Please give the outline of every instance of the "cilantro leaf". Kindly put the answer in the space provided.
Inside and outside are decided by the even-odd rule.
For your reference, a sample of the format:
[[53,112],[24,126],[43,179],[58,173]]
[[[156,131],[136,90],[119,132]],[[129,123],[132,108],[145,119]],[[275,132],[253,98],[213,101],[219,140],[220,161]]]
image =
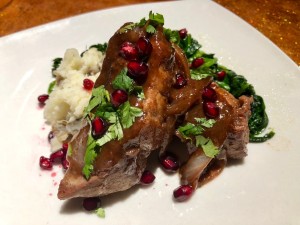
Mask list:
[[99,51],[103,53],[105,53],[108,45],[106,44],[108,43],[104,43],[102,44],[98,44],[92,45],[88,48],[90,49],[91,48],[95,48]]
[[146,17],[142,18],[139,22],[139,23],[136,24],[140,27],[141,27],[145,25],[147,21],[145,18]]
[[116,139],[120,140],[123,136],[123,131],[118,117],[116,115],[115,118],[115,123],[111,124],[108,129],[104,135],[104,136],[97,140],[96,143],[100,146],[102,146],[108,142],[112,140]]
[[55,86],[56,86],[56,80],[53,81],[49,84],[47,92],[48,92],[49,95],[52,91],[53,91]]
[[152,34],[156,32],[156,31],[155,27],[150,24],[146,27],[146,32]]
[[95,210],[95,214],[96,213],[98,217],[103,218],[105,218],[105,212],[104,208],[99,208]]
[[127,68],[125,68],[121,70],[121,71],[116,77],[112,83],[113,88],[116,89],[120,89],[124,90],[128,92],[132,92],[134,88],[135,84],[133,79],[132,79],[128,76],[127,75]]
[[130,106],[130,104],[128,100],[127,102],[123,103],[118,110],[118,115],[119,113],[121,123],[123,127],[123,128],[127,128],[131,127],[134,122],[136,117],[139,117],[143,115],[143,113],[141,109],[137,107],[134,107]]
[[214,124],[216,121],[213,119],[199,118],[195,118],[195,121],[202,125],[203,126],[207,128],[211,128]]
[[162,14],[156,13],[155,15],[151,10],[149,13],[149,19],[151,24],[155,26],[160,25],[164,25],[164,18]]
[[60,65],[63,59],[61,58],[55,58],[53,61],[52,68],[52,72],[57,69]]
[[97,144],[91,135],[92,134],[89,134],[87,142],[87,146],[84,158],[84,162],[85,164],[83,168],[82,172],[87,180],[88,179],[89,179],[94,168],[93,165],[94,161],[97,156],[97,151],[96,153],[95,148]]
[[205,128],[209,128],[212,127],[215,122],[216,121],[212,119],[200,118],[195,118],[196,124],[190,123],[185,124],[184,126],[180,126],[178,129],[179,133],[185,138],[187,139],[191,139],[190,136],[194,136],[202,134],[204,130],[204,126]]
[[104,87],[103,85],[99,87],[93,89],[92,94],[92,96],[87,107],[85,108],[85,112],[84,117],[92,111],[96,106],[101,105],[108,104],[106,103],[110,102],[110,96],[108,92]]
[[196,145],[197,147],[201,147],[206,156],[213,158],[219,153],[219,149],[214,145],[211,139],[203,137],[202,135],[199,135],[195,137],[196,141]]
[[119,31],[120,34],[126,33],[128,31],[133,29],[136,25],[135,23],[132,23],[128,24],[120,28]]

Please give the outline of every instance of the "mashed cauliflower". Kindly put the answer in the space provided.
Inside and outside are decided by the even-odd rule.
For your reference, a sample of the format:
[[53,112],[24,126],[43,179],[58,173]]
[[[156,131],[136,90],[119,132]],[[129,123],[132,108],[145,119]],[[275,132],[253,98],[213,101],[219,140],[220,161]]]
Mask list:
[[88,104],[91,95],[91,91],[88,91],[83,88],[83,80],[87,78],[95,82],[100,73],[101,68],[104,57],[103,53],[102,53],[95,48],[91,48],[85,52],[82,57],[76,49],[68,49],[65,53],[64,57],[60,65],[53,73],[56,78],[56,86],[49,96],[44,109],[44,117],[47,123],[51,125],[55,136],[51,141],[51,149],[56,150],[61,147],[61,144],[77,132],[82,127],[81,120],[84,109]]

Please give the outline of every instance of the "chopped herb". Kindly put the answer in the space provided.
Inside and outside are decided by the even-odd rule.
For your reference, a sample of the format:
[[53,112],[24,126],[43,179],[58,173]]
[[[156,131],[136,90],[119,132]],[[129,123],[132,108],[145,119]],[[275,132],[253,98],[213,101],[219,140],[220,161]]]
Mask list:
[[151,10],[149,13],[149,17],[150,23],[154,26],[160,25],[164,25],[164,18],[162,14],[156,13],[155,15]]
[[62,58],[55,58],[53,61],[52,68],[52,72],[57,69],[60,65],[62,61]]
[[136,25],[135,23],[132,23],[128,24],[120,28],[119,31],[120,34],[125,33],[128,31],[133,29]]
[[202,148],[205,155],[212,158],[216,156],[219,152],[219,150],[213,143],[210,138],[206,138],[201,134],[204,132],[205,128],[209,128],[213,127],[213,126],[216,121],[212,119],[200,118],[195,118],[197,124],[188,123],[185,125],[178,128],[179,133],[181,134],[183,138],[187,139],[192,141],[192,137],[194,137],[196,142],[195,145]]
[[125,68],[121,70],[121,71],[116,77],[112,83],[113,88],[116,89],[120,89],[124,90],[128,92],[132,92],[134,88],[135,84],[133,79],[132,79],[128,76],[127,75],[127,68]]
[[87,107],[86,107],[84,111],[85,111],[84,117],[90,113],[96,106],[100,105],[104,105],[110,102],[110,96],[107,90],[106,91],[103,85],[99,87],[93,89],[92,94],[92,96]]
[[94,161],[97,156],[97,151],[96,153],[95,148],[97,144],[91,135],[90,133],[87,140],[87,146],[84,158],[84,162],[85,164],[82,171],[86,179],[89,179],[92,172],[94,168],[93,165]]
[[104,136],[97,140],[96,143],[100,146],[102,146],[108,142],[113,140],[115,139],[119,140],[123,137],[123,133],[121,125],[118,117],[116,117],[116,122],[114,124],[110,125],[108,129],[104,135]]
[[195,137],[196,141],[196,145],[197,147],[201,147],[206,156],[213,158],[219,153],[219,149],[214,145],[211,139],[203,137],[202,135],[199,135]]
[[68,144],[68,148],[67,153],[68,156],[72,156],[73,150],[71,144]]
[[136,117],[141,117],[143,114],[142,110],[140,108],[131,106],[130,105],[129,101],[127,101],[120,106],[118,110],[118,115],[119,113],[121,123],[123,128],[128,128],[132,126],[133,122],[134,122]]
[[48,92],[49,95],[52,91],[53,91],[56,84],[56,80],[53,81],[49,84],[47,92]]
[[89,48],[89,49],[94,48],[95,48],[99,51],[103,53],[105,53],[107,48],[107,43],[102,43],[104,44],[99,44],[91,45]]
[[105,218],[105,212],[104,208],[99,208],[95,210],[95,214],[96,213],[98,217],[103,218]]
[[141,27],[145,25],[147,21],[145,18],[146,17],[142,18],[139,22],[139,23],[136,24],[140,27]]
[[189,139],[191,140],[191,136],[196,136],[202,134],[204,130],[204,126],[205,128],[209,128],[212,127],[215,122],[215,120],[211,119],[208,120],[204,118],[195,118],[195,119],[197,123],[198,124],[188,123],[183,126],[178,127],[178,131],[184,138]]
[[156,32],[156,31],[155,27],[150,24],[146,27],[146,32],[152,34]]
[[129,93],[137,95],[139,99],[144,99],[144,94],[142,86],[136,86],[134,80],[130,78],[127,74],[127,68],[125,68],[121,70],[121,71],[116,77],[112,83],[113,88],[116,89],[120,89],[124,90]]

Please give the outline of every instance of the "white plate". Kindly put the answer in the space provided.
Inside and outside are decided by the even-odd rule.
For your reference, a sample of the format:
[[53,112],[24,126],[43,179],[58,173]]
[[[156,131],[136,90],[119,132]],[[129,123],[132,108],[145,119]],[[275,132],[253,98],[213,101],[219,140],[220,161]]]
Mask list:
[[[258,32],[236,16],[213,2],[206,0],[201,1],[182,1],[130,6],[95,12],[44,25],[8,36],[0,39],[0,97],[1,103],[0,118],[1,122],[0,135],[0,172],[1,176],[0,195],[0,225],[27,224],[31,225],[101,224],[122,225],[171,224],[175,225],[190,224],[203,224],[230,225],[234,224],[253,225],[260,224],[267,225],[300,224],[300,141],[299,134],[300,72],[296,65],[273,44]],[[206,51],[215,53],[221,63],[244,75],[255,87],[258,93],[264,97],[270,119],[270,126],[276,130],[276,136],[270,141],[263,144],[249,144],[249,155],[242,163],[228,166],[220,176],[197,191],[189,202],[177,203],[172,200],[172,191],[180,183],[177,175],[167,176],[158,167],[155,172],[157,178],[154,184],[147,188],[134,188],[130,191],[108,197],[103,200],[106,213],[106,219],[100,219],[94,214],[85,213],[81,208],[79,200],[64,202],[56,198],[57,186],[62,174],[57,166],[50,172],[40,171],[38,163],[39,156],[50,154],[47,139],[49,128],[44,124],[42,111],[38,108],[36,98],[39,94],[44,93],[51,78],[50,71],[52,58],[63,55],[66,48],[74,47],[82,51],[91,44],[107,41],[119,26],[128,21],[137,21],[148,14],[150,10],[164,14],[167,27],[175,29],[186,27],[203,45]]]

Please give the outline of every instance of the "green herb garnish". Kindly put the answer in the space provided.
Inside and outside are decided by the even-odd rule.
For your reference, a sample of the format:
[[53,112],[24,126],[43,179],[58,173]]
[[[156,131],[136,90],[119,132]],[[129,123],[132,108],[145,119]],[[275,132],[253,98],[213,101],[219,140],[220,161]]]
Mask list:
[[120,118],[121,123],[123,128],[128,128],[132,126],[134,122],[136,117],[141,117],[143,114],[142,110],[140,108],[131,106],[130,105],[129,101],[128,101],[121,105],[117,111]]
[[98,217],[103,218],[105,218],[105,212],[104,208],[99,208],[95,210],[95,214],[96,213]]
[[128,31],[133,29],[136,25],[135,23],[132,23],[128,24],[120,28],[119,31],[120,34],[125,33]]
[[195,139],[195,144],[197,147],[201,147],[206,156],[213,158],[214,157],[219,153],[219,149],[215,146],[211,140],[211,139],[207,138],[202,135],[205,130],[205,128],[210,128],[214,125],[215,121],[215,120],[211,119],[199,118],[195,118],[195,119],[197,123],[196,124],[190,123],[188,123],[183,126],[181,126],[177,129],[183,138],[193,141],[193,136]]
[[57,69],[60,65],[63,59],[61,58],[55,58],[53,61],[52,68],[52,72]]
[[134,80],[130,78],[127,74],[127,68],[125,68],[121,70],[121,71],[116,77],[112,83],[113,88],[116,89],[121,89],[126,91],[130,94],[134,94],[138,96],[139,98],[143,99],[144,97],[143,88],[140,86],[135,85],[135,84]]
[[55,80],[51,82],[50,83],[48,87],[47,93],[49,94],[53,91],[55,86],[56,86],[56,80]]
[[82,170],[82,172],[86,179],[89,179],[92,171],[93,171],[94,167],[93,166],[94,161],[97,156],[96,147],[97,144],[91,135],[90,133],[87,140],[87,146],[84,158],[84,162],[85,164]]

